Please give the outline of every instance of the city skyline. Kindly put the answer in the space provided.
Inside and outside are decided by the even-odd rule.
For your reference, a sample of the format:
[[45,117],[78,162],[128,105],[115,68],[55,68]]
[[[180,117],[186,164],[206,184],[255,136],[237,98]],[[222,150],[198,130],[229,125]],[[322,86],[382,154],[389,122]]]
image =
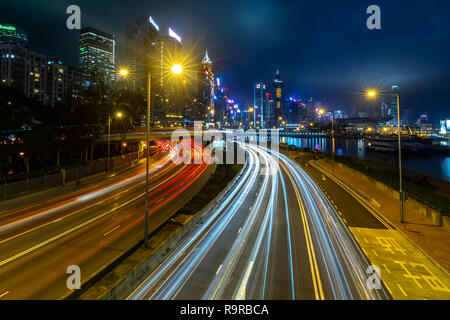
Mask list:
[[[181,35],[186,46],[193,46],[201,59],[205,47],[215,59],[215,67],[236,97],[248,104],[253,102],[252,87],[256,81],[269,82],[278,66],[286,86],[286,94],[313,98],[333,108],[338,107],[350,110],[356,105],[364,103],[360,98],[360,93],[368,86],[389,88],[393,85],[399,85],[402,93],[401,108],[415,110],[418,114],[432,111],[432,121],[436,122],[447,117],[449,96],[447,76],[449,44],[441,38],[448,36],[448,22],[444,18],[442,9],[416,23],[411,23],[409,18],[421,12],[425,17],[426,10],[434,10],[430,4],[424,9],[419,4],[391,5],[383,0],[379,4],[382,8],[382,30],[370,31],[365,26],[366,15],[364,5],[334,5],[327,1],[314,5],[301,3],[277,5],[269,1],[231,5],[223,12],[229,19],[220,19],[221,3],[208,3],[209,19],[194,20],[190,18],[196,14],[202,17],[206,7],[199,1],[188,8],[183,3],[170,3],[174,9],[168,12],[162,3],[145,5],[137,1],[132,8],[113,1],[109,6],[100,0],[94,4],[80,1],[82,16],[82,27],[90,26],[117,35],[119,58],[123,49],[125,26],[148,11],[165,30],[171,27]],[[19,12],[16,4],[6,4],[8,10],[3,10],[0,17],[2,23],[11,23],[29,31],[30,47],[34,50],[50,56],[62,57],[65,65],[77,65],[78,32],[65,29],[66,3],[62,0],[50,10],[43,4],[46,10],[45,14],[34,4],[20,7],[20,15],[6,16],[3,12]],[[36,20],[41,14],[48,19],[36,27]],[[320,16],[327,18],[327,23],[322,25],[315,23]],[[100,15],[102,7],[112,10]],[[297,23],[290,12],[297,12]],[[287,23],[277,24],[285,19]]]

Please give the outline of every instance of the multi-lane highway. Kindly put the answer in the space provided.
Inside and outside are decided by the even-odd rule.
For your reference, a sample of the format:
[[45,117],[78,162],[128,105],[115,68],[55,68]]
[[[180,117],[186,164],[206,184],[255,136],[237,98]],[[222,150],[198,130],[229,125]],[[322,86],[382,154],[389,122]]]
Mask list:
[[202,222],[169,256],[162,265],[152,272],[128,298],[133,299],[341,299],[388,299],[389,295],[383,286],[380,290],[370,290],[367,284],[368,277],[366,273],[369,262],[340,217],[339,213],[316,183],[293,161],[282,154],[249,144],[244,146],[247,153],[247,160],[241,177],[208,214]]
[[[67,288],[66,281],[69,276],[66,272],[68,266],[75,265],[80,266],[82,284],[143,239],[144,227],[144,211],[145,161],[130,170],[116,173],[103,181],[92,184],[55,198],[45,198],[45,193],[40,201],[0,212],[0,298],[5,299],[58,299],[64,297],[73,292]],[[152,158],[149,202],[150,210],[150,231],[154,230],[163,223],[194,195],[195,195],[208,179],[213,169],[204,162],[197,165],[174,161],[175,151],[171,149],[166,152],[159,152]],[[201,156],[202,152],[197,152],[196,156]],[[196,150],[203,147],[196,145]]]

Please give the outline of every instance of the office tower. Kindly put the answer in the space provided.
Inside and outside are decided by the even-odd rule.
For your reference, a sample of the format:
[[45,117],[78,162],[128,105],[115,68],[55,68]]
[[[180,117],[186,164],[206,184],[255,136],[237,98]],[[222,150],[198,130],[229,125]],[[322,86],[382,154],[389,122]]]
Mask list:
[[264,120],[264,128],[272,128],[277,125],[276,124],[275,119],[274,113],[275,114],[273,97],[272,93],[271,93],[266,90],[264,100],[263,112]]
[[253,97],[254,95],[253,104],[254,111],[253,113],[253,117],[254,127],[259,127],[263,128],[265,127],[264,106],[264,102],[266,87],[266,85],[262,83],[258,82],[253,85]]
[[149,74],[151,78],[151,100],[150,119],[151,123],[156,123],[160,124],[164,117],[162,108],[161,85],[157,80],[160,73],[160,53],[158,49],[159,39],[159,33],[160,29],[154,18],[150,16],[149,18],[139,17],[135,19],[134,24],[131,24],[126,27],[125,54],[126,59],[123,65],[129,69],[129,74],[126,80],[127,85],[131,90],[141,93],[147,100],[147,95]]
[[401,120],[402,123],[406,125],[411,125],[417,120],[416,118],[416,114],[414,110],[410,109],[404,109],[403,112],[403,117]]
[[183,90],[181,80],[183,76],[174,75],[171,70],[173,65],[181,63],[182,46],[181,39],[170,27],[168,35],[161,35],[158,39],[156,50],[158,50],[153,61],[156,68],[155,83],[152,87],[156,90],[154,102],[155,107],[161,109],[162,113],[162,121],[168,125],[173,124],[180,124],[183,120],[185,111],[182,96]]
[[391,117],[391,121],[390,119],[389,122],[391,125],[397,125],[397,102],[395,97],[391,102],[388,108],[387,113],[388,117]]
[[87,87],[101,83],[108,84],[110,85],[115,80],[117,72],[115,66],[115,37],[109,34],[91,27],[81,29],[79,42],[80,48],[80,67],[82,74],[82,86]]
[[[159,52],[157,51],[157,47],[159,39],[159,27],[156,22],[152,17],[146,18],[140,17],[135,19],[134,24],[128,25],[126,31],[126,49],[125,54],[126,58],[125,65],[129,70],[129,74],[126,82],[133,91],[138,91],[144,94],[146,93],[148,82],[148,74],[151,73],[153,80],[156,77],[159,64]],[[155,86],[153,90],[159,90]]]
[[285,120],[287,124],[296,125],[300,123],[301,119],[303,119],[303,110],[304,112],[303,104],[300,98],[290,97],[288,98],[290,99],[286,99],[285,104],[285,108],[282,116]]
[[11,44],[19,46],[26,47],[28,46],[28,33],[27,31],[12,25],[6,24],[8,25],[0,25],[0,44]]
[[282,110],[284,106],[283,105],[284,84],[279,73],[278,69],[274,78],[272,86],[273,90],[273,100],[275,105],[274,108],[274,112],[275,122],[274,126],[279,127],[281,126],[284,120],[282,118]]
[[215,104],[214,108],[215,112],[215,119],[216,123],[220,126],[224,126],[225,122],[226,122],[227,106],[227,96],[228,92],[227,88],[224,84],[221,77],[216,77],[215,79],[216,87],[214,95]]
[[213,64],[209,56],[207,50],[204,57],[201,62],[200,79],[199,83],[200,87],[200,92],[202,104],[202,109],[197,111],[197,115],[198,119],[193,119],[198,121],[202,120],[206,122],[213,122],[214,120],[215,107],[214,102],[215,83],[213,69]]
[[1,60],[0,65],[0,74],[1,84],[12,87],[22,91],[27,97],[35,99],[42,103],[46,103],[45,98],[45,92],[46,60],[46,56],[31,51],[27,48],[11,44],[0,44],[0,56]]
[[388,115],[388,106],[384,99],[383,98],[381,105],[381,117],[387,117]]

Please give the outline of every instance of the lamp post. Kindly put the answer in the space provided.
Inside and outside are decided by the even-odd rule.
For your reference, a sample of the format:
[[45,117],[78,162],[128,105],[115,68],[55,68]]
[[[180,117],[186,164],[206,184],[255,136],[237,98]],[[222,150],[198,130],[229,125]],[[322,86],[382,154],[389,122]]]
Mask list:
[[[107,172],[109,175],[110,171],[110,135],[111,123],[112,119],[111,118],[111,114],[108,114],[108,148],[107,165]],[[118,112],[114,115],[118,118],[120,118],[124,115],[120,112]]]
[[147,101],[146,134],[146,178],[145,201],[145,239],[144,237],[145,248],[148,248],[148,244],[149,228],[148,224],[149,220],[149,198],[148,200],[149,192],[149,143],[150,123],[150,119],[151,97],[151,72],[149,72],[148,75]]
[[402,163],[401,142],[401,127],[400,112],[400,108],[399,95],[400,95],[398,86],[394,86],[393,85],[392,90],[396,95],[397,101],[397,109],[398,131],[398,140],[399,162],[399,182],[400,204],[400,222],[404,224],[404,195],[402,181]]
[[[400,113],[399,90],[398,86],[392,86],[392,92],[396,95],[397,101],[397,105],[398,137],[398,146],[399,168],[399,188],[400,210],[400,222],[404,224],[404,196],[402,180],[402,164],[401,141],[401,126]],[[374,90],[369,90],[366,95],[370,98],[375,98],[378,93]]]
[[334,130],[334,111],[332,111],[332,128],[331,132],[332,136],[332,170],[334,173],[334,161],[335,147]]
[[[146,135],[146,144],[147,148],[146,157],[146,178],[145,201],[145,236],[144,240],[145,248],[148,248],[149,228],[149,168],[149,143],[150,127],[151,93],[151,72],[149,72],[148,75],[147,100],[147,112]],[[174,64],[171,69],[172,73],[178,75],[182,73],[182,66],[179,64]]]
[[[332,170],[334,173],[334,160],[335,148],[334,131],[334,111],[331,111],[331,122],[332,126],[331,130],[332,142]],[[323,109],[321,109],[317,112],[322,116],[325,114],[325,110]]]

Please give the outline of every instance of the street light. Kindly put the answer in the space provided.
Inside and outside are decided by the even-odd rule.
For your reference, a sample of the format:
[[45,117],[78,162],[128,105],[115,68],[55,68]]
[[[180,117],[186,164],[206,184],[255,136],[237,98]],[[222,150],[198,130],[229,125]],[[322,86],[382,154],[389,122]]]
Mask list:
[[[111,123],[112,119],[111,118],[111,114],[108,114],[108,149],[107,166],[107,172],[109,175],[110,171],[110,135]],[[115,117],[120,119],[121,118],[123,117],[123,113],[121,112],[117,112],[115,115]]]
[[181,74],[183,69],[182,70],[182,66],[180,64],[176,64],[172,66],[172,73],[176,74],[177,75]]
[[129,71],[126,69],[120,69],[119,71],[120,75],[124,77],[128,76]]
[[[397,100],[397,109],[398,131],[398,140],[399,162],[399,187],[400,209],[400,222],[404,224],[404,196],[402,182],[402,161],[401,146],[401,142],[400,111],[399,94],[399,90],[398,86],[393,86],[392,89],[393,93],[396,94]],[[376,97],[377,93],[375,90],[371,90],[367,91],[367,93],[368,98],[372,98]]]
[[368,90],[367,92],[367,96],[371,98],[374,98],[377,94],[378,93],[374,90]]

